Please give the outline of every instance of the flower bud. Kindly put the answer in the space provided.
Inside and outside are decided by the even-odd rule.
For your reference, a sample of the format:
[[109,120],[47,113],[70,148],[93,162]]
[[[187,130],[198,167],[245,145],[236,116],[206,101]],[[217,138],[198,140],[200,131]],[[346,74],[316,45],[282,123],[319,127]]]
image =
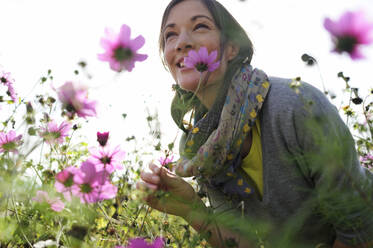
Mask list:
[[104,133],[97,132],[97,141],[98,141],[100,145],[104,147],[106,144],[108,140],[109,134],[109,132],[102,132]]

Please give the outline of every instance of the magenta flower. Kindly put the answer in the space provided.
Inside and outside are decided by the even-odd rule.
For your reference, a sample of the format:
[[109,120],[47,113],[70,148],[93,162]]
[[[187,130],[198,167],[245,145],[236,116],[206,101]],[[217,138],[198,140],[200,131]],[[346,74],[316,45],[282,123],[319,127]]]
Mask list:
[[338,53],[347,52],[353,60],[364,58],[364,55],[361,53],[360,48],[361,45],[370,45],[373,41],[373,23],[369,23],[365,18],[363,11],[353,12],[348,11],[342,15],[338,21],[334,21],[329,18],[325,18],[324,23],[325,29],[329,31],[332,37],[335,47],[332,51]]
[[217,52],[216,50],[210,53],[210,55],[209,55],[206,47],[201,47],[198,52],[198,53],[194,50],[189,51],[188,55],[189,56],[184,58],[184,63],[186,67],[190,68],[194,68],[198,71],[200,72],[209,71],[211,72],[215,70],[219,67],[220,61],[214,62],[216,60],[217,56]]
[[69,135],[68,134],[71,128],[71,124],[67,123],[69,122],[63,121],[58,127],[58,124],[54,121],[52,121],[48,123],[46,128],[42,127],[41,129],[40,136],[43,137],[46,142],[46,143],[51,144],[57,144],[55,143],[61,144],[64,142],[64,138]]
[[56,177],[55,185],[56,191],[62,193],[63,193],[64,196],[66,200],[71,201],[71,196],[72,190],[74,183],[73,179],[78,170],[79,169],[73,166],[69,166],[62,171],[56,174],[55,179]]
[[373,155],[368,154],[362,157],[360,157],[360,161],[362,166],[365,167],[369,169],[373,169]]
[[174,156],[169,156],[165,157],[160,157],[158,160],[161,165],[164,166],[172,162],[174,158]]
[[98,57],[101,61],[105,61],[109,62],[111,69],[115,71],[119,72],[123,70],[132,71],[133,68],[136,61],[144,61],[148,56],[144,54],[138,54],[137,51],[139,49],[144,45],[145,39],[140,35],[131,41],[131,30],[129,26],[123,24],[118,35],[113,32],[112,30],[108,29],[105,30],[106,34],[106,37],[101,39],[101,44],[105,51],[103,54],[99,54]]
[[83,162],[80,168],[74,176],[74,184],[72,187],[72,193],[80,198],[82,203],[94,203],[105,199],[109,199],[114,198],[117,192],[117,188],[108,181],[108,175],[106,171],[97,171],[95,165],[88,160]]
[[97,148],[93,147],[89,149],[91,156],[89,159],[91,161],[95,164],[98,171],[104,170],[108,172],[108,173],[112,173],[114,170],[119,169],[119,170],[123,169],[122,162],[125,155],[124,151],[120,149],[120,146],[116,146],[115,148],[105,147],[101,147],[97,149]]
[[106,144],[108,140],[109,136],[109,132],[102,132],[104,133],[97,132],[97,140],[102,147],[104,147]]
[[163,238],[159,237],[157,237],[152,244],[148,244],[144,238],[138,238],[132,239],[129,241],[129,245],[125,247],[121,246],[116,246],[116,248],[163,248],[164,246],[164,242]]
[[44,203],[44,202],[50,205],[51,209],[57,212],[59,212],[63,210],[65,205],[64,204],[58,197],[56,198],[50,198],[47,192],[38,190],[36,194],[36,197],[33,197],[32,200],[33,200],[40,203]]
[[80,117],[86,118],[88,116],[96,116],[96,101],[89,100],[87,97],[87,89],[82,86],[74,84],[73,82],[67,82],[56,90],[59,98],[63,105],[63,107],[67,112],[68,117],[72,119],[76,113]]
[[16,135],[15,131],[12,130],[7,133],[7,134],[3,132],[0,132],[0,153],[5,152],[9,152],[18,153],[17,148],[21,143],[21,141],[22,135]]
[[7,87],[7,95],[9,95],[14,103],[17,99],[17,95],[16,94],[13,86],[14,80],[15,79],[11,78],[11,74],[9,72],[5,72],[4,71],[0,72],[0,83],[1,83]]

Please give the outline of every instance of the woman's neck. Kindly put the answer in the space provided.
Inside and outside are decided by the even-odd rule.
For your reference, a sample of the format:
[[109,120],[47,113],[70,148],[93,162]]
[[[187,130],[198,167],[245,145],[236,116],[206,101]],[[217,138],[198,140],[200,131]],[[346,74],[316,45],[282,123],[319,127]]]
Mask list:
[[210,110],[214,103],[218,94],[220,87],[221,83],[219,82],[215,82],[217,83],[209,83],[205,86],[201,86],[201,87],[196,94],[201,103],[209,110]]

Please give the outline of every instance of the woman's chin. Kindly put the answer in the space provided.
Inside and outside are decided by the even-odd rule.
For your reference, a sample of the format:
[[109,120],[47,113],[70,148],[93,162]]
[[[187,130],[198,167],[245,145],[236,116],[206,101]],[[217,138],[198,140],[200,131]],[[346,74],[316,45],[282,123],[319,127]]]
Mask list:
[[190,82],[186,81],[181,81],[179,82],[179,86],[183,89],[187,91],[194,92],[197,90],[198,86],[199,80],[198,81],[194,81]]

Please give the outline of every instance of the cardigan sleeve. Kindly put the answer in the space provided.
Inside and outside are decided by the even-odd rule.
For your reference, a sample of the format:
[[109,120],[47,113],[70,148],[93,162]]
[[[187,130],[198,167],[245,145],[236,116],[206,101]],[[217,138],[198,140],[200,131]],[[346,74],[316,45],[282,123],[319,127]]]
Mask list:
[[307,84],[303,84],[299,93],[291,92],[292,103],[287,110],[288,115],[291,119],[291,124],[285,126],[294,128],[285,131],[293,136],[298,149],[297,153],[302,157],[300,166],[301,171],[313,186],[314,196],[317,202],[317,210],[326,222],[334,226],[338,240],[347,245],[353,245],[362,244],[373,240],[373,175],[360,165],[355,147],[355,143],[348,128],[340,117],[337,110],[319,90]]

